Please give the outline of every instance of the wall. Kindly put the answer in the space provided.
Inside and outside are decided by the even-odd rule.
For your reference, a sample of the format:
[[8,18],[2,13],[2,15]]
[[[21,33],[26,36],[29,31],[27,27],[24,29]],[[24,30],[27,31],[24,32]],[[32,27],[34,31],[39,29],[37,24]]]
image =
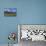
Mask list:
[[[17,20],[18,16],[18,15],[15,17],[5,17],[4,14],[4,8],[16,8],[16,5],[15,0],[14,1],[12,0],[0,0],[0,44],[3,44],[8,43],[8,34],[11,32],[16,32],[17,34],[17,30],[18,18]],[[17,40],[16,41],[17,43]]]
[[[10,31],[11,32],[12,31],[13,32],[17,32],[18,31],[17,28],[17,24],[46,24],[46,0],[0,0],[0,44],[8,43],[8,41],[7,37]],[[15,17],[5,17],[4,14],[4,8],[17,8],[17,16]]]
[[46,24],[46,19],[45,21],[46,17],[46,0],[24,0],[26,1],[23,0],[22,3],[22,13],[20,14],[22,14],[20,18],[20,23],[21,23],[24,24],[22,23],[27,24]]

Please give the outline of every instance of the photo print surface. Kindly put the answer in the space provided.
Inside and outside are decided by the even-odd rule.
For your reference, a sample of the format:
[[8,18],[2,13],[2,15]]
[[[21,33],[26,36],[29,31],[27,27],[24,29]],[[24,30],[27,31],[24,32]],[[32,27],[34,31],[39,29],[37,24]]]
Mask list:
[[4,8],[4,16],[16,16],[16,8]]

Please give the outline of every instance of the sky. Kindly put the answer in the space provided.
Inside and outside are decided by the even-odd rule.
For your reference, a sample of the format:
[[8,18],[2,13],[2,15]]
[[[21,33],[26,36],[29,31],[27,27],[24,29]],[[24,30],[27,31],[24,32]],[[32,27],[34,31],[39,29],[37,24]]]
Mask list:
[[4,11],[12,12],[16,12],[16,8],[4,8]]

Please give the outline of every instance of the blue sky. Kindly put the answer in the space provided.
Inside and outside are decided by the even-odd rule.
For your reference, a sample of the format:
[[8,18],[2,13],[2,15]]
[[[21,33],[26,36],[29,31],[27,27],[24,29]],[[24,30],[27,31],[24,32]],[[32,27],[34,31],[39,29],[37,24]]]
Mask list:
[[15,12],[16,12],[16,8],[5,8],[4,11]]

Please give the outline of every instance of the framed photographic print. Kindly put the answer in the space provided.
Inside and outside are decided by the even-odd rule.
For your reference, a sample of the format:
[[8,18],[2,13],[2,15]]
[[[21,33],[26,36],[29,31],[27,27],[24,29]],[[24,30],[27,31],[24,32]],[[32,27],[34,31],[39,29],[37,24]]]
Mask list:
[[16,16],[16,8],[4,8],[4,16]]

